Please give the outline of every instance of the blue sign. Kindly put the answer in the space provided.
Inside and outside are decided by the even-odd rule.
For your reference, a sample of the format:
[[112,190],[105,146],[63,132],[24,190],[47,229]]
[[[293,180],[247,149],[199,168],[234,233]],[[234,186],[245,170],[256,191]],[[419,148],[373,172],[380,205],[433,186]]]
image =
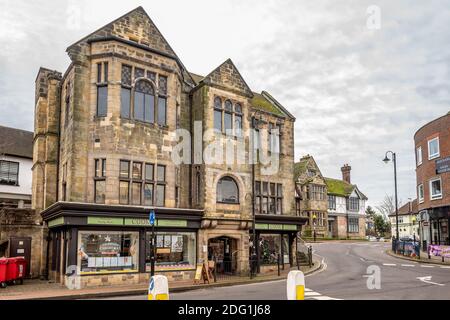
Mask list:
[[149,218],[149,222],[152,227],[155,223],[155,212],[156,211],[152,210],[150,212]]
[[150,282],[149,287],[149,291],[152,291],[154,288],[154,279],[152,276]]

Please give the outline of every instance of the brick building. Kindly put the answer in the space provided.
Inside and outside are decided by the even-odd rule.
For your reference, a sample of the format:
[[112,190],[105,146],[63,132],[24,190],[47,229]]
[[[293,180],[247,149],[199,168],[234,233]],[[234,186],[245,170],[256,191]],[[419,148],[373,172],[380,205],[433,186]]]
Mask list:
[[[248,273],[254,211],[259,272],[273,268],[279,254],[287,266],[295,262],[296,235],[307,219],[295,215],[293,171],[294,161],[294,117],[267,92],[255,93],[248,86],[231,60],[227,60],[204,77],[188,71],[141,6],[67,47],[71,63],[64,74],[41,67],[36,80],[36,92],[33,182],[33,207],[41,214],[49,229],[47,264],[51,276],[64,284],[77,278],[83,287],[121,283],[136,283],[149,279],[151,234],[148,219],[150,208],[156,212],[156,273],[161,272],[172,279],[192,279],[197,263],[213,258],[217,260],[220,272],[243,274]],[[238,155],[232,161],[208,161],[224,152],[231,149]],[[239,158],[253,159],[256,152],[259,161],[254,165]],[[189,147],[179,152],[180,141],[187,142]],[[271,170],[273,162],[263,162],[268,159],[276,159],[276,171]],[[181,164],[173,160],[175,153],[184,160]],[[183,133],[188,133],[189,139],[185,141]],[[250,135],[244,133],[255,127]]]
[[422,247],[425,251],[427,244],[449,244],[450,204],[450,112],[445,115],[430,122],[419,129],[414,136],[416,160],[417,195],[420,224],[420,230]]

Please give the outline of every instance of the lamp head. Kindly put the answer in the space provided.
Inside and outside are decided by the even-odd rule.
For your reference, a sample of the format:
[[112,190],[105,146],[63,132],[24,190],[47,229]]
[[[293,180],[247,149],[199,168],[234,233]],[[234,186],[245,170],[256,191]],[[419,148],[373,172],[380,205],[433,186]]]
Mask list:
[[390,160],[387,156],[387,154],[384,159],[382,161],[387,164]]

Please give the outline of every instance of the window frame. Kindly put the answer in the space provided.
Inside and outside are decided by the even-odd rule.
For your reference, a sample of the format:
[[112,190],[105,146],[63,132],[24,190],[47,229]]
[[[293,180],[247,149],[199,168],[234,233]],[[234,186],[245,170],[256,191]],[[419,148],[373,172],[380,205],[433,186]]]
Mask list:
[[[440,157],[440,149],[439,136],[434,138],[433,138],[427,141],[428,149],[428,160],[431,160]],[[430,153],[430,145],[433,141],[437,141],[437,153],[433,154]]]
[[[0,160],[0,169],[1,167],[1,163],[8,163],[8,169],[9,171],[7,173],[9,178],[11,175],[10,168],[11,170],[11,164],[16,164],[17,166],[16,180],[15,180],[14,184],[8,183],[9,182],[4,182],[2,183],[0,179],[0,185],[15,186],[20,186],[19,183],[20,164],[20,162],[7,160]],[[7,180],[7,181],[11,182],[11,179]]]
[[[236,179],[229,175],[224,175],[226,176],[222,176],[217,182],[216,187],[216,203],[223,204],[240,205],[240,190],[239,185],[236,180]],[[227,201],[223,201],[223,196],[222,194],[221,197],[222,200],[219,200],[219,185],[223,180],[227,180],[227,179],[231,180],[234,184],[236,188],[237,196],[236,201],[234,202]]]
[[[429,180],[429,184],[430,200],[439,200],[443,198],[443,195],[442,180],[440,176],[439,177],[433,178]],[[437,196],[433,196],[433,190],[432,186],[433,182],[437,182],[435,181],[439,181],[440,187],[440,194]]]
[[[106,117],[108,112],[108,98],[109,94],[108,85],[108,75],[109,69],[108,71],[109,62],[107,61],[99,61],[101,62],[97,62],[97,68],[96,91],[96,117]],[[100,98],[99,90],[102,88],[106,88],[106,93],[105,108],[104,112],[100,113],[99,110],[99,101],[100,103],[99,96]]]
[[[424,201],[425,196],[424,187],[423,183],[422,183],[417,186],[418,197],[419,203],[423,203]],[[422,191],[422,197],[420,196],[421,194]]]
[[[123,82],[123,71],[121,74],[121,101],[120,114],[121,118],[162,127],[167,127],[168,115],[168,84],[169,76],[164,74],[160,74],[156,72],[140,67],[123,63],[121,64],[122,70],[126,67],[131,68],[130,73],[130,84]],[[136,86],[139,81],[147,81],[152,88],[153,92],[151,95],[149,94],[143,93],[144,105],[144,115],[143,119],[137,119],[135,116],[135,100],[136,92],[141,92],[136,90]],[[146,96],[153,96],[153,120],[146,120]],[[129,93],[128,117],[123,116],[123,98],[122,91],[127,90],[128,95]],[[164,109],[164,122],[162,123],[159,118],[160,100],[165,100]],[[163,91],[161,79],[165,78],[165,87]]]
[[422,147],[420,146],[419,145],[416,149],[416,166],[420,166],[423,162],[423,160]]

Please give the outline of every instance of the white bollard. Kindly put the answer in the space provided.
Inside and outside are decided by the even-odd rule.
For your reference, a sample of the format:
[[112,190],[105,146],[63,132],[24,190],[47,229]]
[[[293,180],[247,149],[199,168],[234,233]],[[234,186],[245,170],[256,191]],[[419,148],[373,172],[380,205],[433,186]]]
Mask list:
[[148,300],[169,300],[169,292],[168,281],[167,277],[160,275],[156,275],[152,277],[151,277],[149,285],[148,294]]
[[305,284],[304,275],[302,271],[296,270],[294,270],[289,272],[287,279],[287,300],[304,300],[305,290]]

